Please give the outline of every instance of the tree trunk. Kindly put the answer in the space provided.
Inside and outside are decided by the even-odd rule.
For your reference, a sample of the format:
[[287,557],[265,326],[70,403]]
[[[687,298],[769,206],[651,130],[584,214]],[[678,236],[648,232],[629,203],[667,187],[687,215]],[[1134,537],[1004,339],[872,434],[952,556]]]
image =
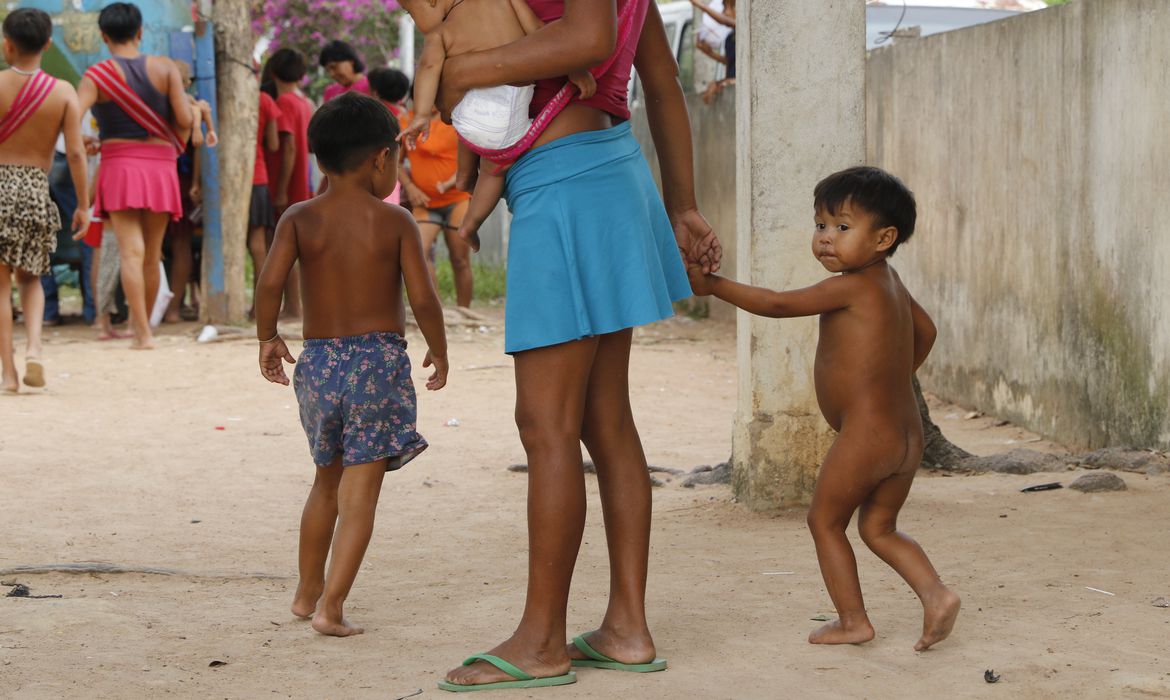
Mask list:
[[956,468],[961,461],[972,456],[971,454],[953,444],[943,436],[942,432],[933,422],[919,382],[916,375],[913,380],[913,385],[923,425],[925,442],[922,465],[927,468],[948,470]]
[[219,146],[217,146],[220,181],[224,304],[219,305],[225,317],[216,321],[242,324],[245,320],[246,289],[245,262],[249,211],[256,146],[259,98],[257,81],[251,70],[252,52],[255,43],[250,22],[249,0],[216,0],[212,14],[215,30]]

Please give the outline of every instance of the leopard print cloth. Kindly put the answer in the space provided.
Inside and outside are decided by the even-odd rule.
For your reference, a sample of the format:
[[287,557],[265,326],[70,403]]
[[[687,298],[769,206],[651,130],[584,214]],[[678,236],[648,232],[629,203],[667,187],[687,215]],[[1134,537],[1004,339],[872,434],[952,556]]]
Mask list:
[[36,275],[43,275],[50,272],[50,256],[57,248],[57,233],[61,226],[60,213],[50,196],[46,172],[36,166],[0,165],[0,263]]

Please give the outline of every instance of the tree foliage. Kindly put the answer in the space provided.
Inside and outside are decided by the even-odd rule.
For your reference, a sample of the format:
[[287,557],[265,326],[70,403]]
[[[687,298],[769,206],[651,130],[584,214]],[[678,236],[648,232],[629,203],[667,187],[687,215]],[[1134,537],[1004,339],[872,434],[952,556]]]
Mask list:
[[398,31],[397,24],[401,11],[396,0],[253,0],[253,28],[257,35],[269,37],[273,49],[287,47],[300,49],[314,64],[321,48],[331,40],[341,39],[353,45],[368,63],[375,66],[389,63],[398,53]]

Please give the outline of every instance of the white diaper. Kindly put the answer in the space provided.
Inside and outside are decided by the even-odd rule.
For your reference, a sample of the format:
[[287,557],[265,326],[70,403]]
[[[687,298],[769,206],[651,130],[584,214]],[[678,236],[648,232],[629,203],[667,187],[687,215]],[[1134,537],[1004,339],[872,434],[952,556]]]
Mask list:
[[521,87],[506,85],[497,87],[470,90],[452,112],[452,125],[464,139],[481,148],[495,150],[507,148],[515,144],[527,133],[532,121],[529,117],[529,106],[535,89],[532,85]]

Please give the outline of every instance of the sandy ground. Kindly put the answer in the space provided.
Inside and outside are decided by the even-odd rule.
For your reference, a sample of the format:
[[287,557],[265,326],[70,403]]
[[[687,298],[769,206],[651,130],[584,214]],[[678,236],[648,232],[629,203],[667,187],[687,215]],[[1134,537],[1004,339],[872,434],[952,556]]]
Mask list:
[[[512,379],[499,328],[454,330],[450,388],[421,398],[420,428],[434,445],[424,457],[386,480],[376,533],[347,610],[368,634],[344,640],[319,636],[290,616],[298,516],[313,475],[291,390],[264,383],[256,369],[252,342],[193,343],[194,325],[170,328],[154,353],[132,353],[122,345],[92,342],[84,328],[68,327],[51,334],[49,391],[0,401],[0,568],[93,562],[173,570],[164,574],[4,574],[56,599],[0,599],[0,697],[364,698],[441,697],[434,681],[470,652],[487,649],[513,629],[523,602],[525,563],[525,476],[505,469],[524,458],[511,422]],[[614,698],[983,698],[1170,697],[1170,610],[1152,607],[1154,597],[1170,594],[1170,477],[1125,476],[1129,492],[1091,496],[1065,490],[1023,495],[1018,488],[1068,475],[946,477],[923,474],[900,523],[920,540],[965,603],[954,637],[925,654],[911,650],[920,630],[920,606],[904,583],[859,544],[860,573],[879,638],[862,647],[812,647],[805,640],[816,615],[832,612],[800,511],[768,516],[748,512],[723,485],[684,489],[676,478],[657,490],[649,601],[652,629],[671,670],[650,676],[583,670],[575,687],[494,694],[498,697]],[[728,458],[735,389],[733,328],[724,324],[671,321],[640,333],[633,361],[634,406],[652,464],[685,469]],[[589,477],[591,509],[568,616],[571,630],[592,630],[604,609],[608,572],[594,477]],[[936,403],[936,416],[954,440],[978,454],[1025,446],[1060,449],[992,418],[964,419],[965,409]],[[984,683],[985,668],[1002,675],[998,685]],[[421,338],[410,354],[421,361]]]

